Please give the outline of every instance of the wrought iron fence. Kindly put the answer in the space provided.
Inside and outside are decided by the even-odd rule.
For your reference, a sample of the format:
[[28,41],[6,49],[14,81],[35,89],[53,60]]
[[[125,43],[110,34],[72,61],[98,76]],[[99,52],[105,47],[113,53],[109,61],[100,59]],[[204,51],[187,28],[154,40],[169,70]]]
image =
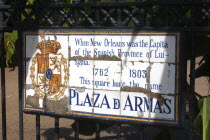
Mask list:
[[[6,31],[18,30],[19,74],[19,113],[20,139],[23,139],[23,112],[22,108],[24,83],[23,72],[24,74],[23,63],[23,51],[24,53],[22,38],[22,32],[26,30],[51,29],[121,29],[148,30],[169,30],[186,32],[191,36],[187,38],[191,41],[190,48],[191,53],[190,57],[191,63],[191,73],[190,86],[191,92],[190,101],[190,115],[191,125],[192,125],[194,113],[193,108],[194,104],[193,100],[193,96],[195,85],[195,46],[196,32],[205,31],[210,31],[210,1],[206,0],[184,0],[180,1],[172,0],[165,1],[159,0],[118,0],[110,2],[106,2],[106,0],[73,0],[69,4],[59,0],[43,1],[39,0],[35,0],[30,4],[19,1],[6,3],[2,0],[0,2],[0,26],[1,34],[0,32],[1,42],[1,79],[2,127],[2,139],[6,139],[6,102],[5,93],[6,95],[5,86],[5,59],[4,54],[5,54],[3,38],[4,39],[3,33]],[[36,114],[36,139],[40,139],[40,114]],[[55,116],[55,134],[56,139],[59,139],[59,116]],[[78,131],[79,125],[76,118],[75,120],[76,124],[75,139],[79,139],[79,135]],[[100,139],[99,123],[96,124],[96,139]],[[116,139],[120,139],[120,133],[121,125],[118,123]],[[190,138],[193,139],[195,138],[193,133],[189,131]],[[185,134],[180,133],[176,136],[184,136]]]

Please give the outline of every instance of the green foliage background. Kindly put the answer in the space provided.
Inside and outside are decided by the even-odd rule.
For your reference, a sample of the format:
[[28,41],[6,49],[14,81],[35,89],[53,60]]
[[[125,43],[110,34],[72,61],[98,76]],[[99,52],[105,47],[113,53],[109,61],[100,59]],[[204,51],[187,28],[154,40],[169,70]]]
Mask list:
[[4,42],[5,52],[6,62],[5,62],[7,67],[12,67],[17,64],[17,46],[16,44],[18,37],[17,31],[12,31],[14,32],[5,32],[4,35]]
[[210,140],[210,96],[206,97],[205,97],[201,99],[198,103],[198,104],[200,111],[194,122],[194,124],[195,132],[203,136],[203,140]]

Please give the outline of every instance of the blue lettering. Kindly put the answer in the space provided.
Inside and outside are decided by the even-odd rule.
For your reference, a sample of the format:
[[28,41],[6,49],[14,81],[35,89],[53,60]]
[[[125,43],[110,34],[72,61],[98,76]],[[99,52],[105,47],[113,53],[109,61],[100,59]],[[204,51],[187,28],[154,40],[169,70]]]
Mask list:
[[[70,94],[69,98],[71,98],[69,100],[69,104],[72,105],[72,98],[75,98],[78,94],[75,90],[71,89],[70,88],[70,92],[69,90]],[[77,98],[78,98],[78,97],[77,96]]]
[[96,106],[96,104],[100,95],[100,94],[93,93],[95,94],[93,94],[94,98],[96,94],[96,98],[93,99],[95,99],[94,102],[93,107],[98,107],[99,107],[99,103],[98,106]]
[[120,100],[118,99],[114,99],[114,108],[112,109],[119,109],[120,107]]
[[77,39],[76,37],[75,40],[76,46],[89,46],[89,42],[87,41],[83,41],[82,38]]
[[149,106],[148,101],[146,97],[142,97],[144,98],[144,103],[145,101],[144,106],[144,111],[145,113],[148,109],[149,111]]
[[102,101],[102,103],[100,107],[101,109],[103,105],[106,105],[108,109],[109,107],[110,109],[110,106],[107,99],[106,95],[105,95]]
[[[141,112],[142,110],[143,109],[139,106],[142,104],[142,100],[141,97],[135,97],[135,111],[138,111],[138,108]],[[139,101],[141,102],[138,102]]]
[[157,100],[154,110],[154,114],[156,111],[157,110],[159,110],[160,113],[162,113],[161,107],[159,101]]
[[75,65],[89,65],[89,62],[86,60],[75,60]]
[[163,113],[170,114],[171,113],[171,109],[167,102],[168,101],[171,105],[171,99],[165,99],[164,101],[165,105],[168,109],[168,111],[167,113],[163,107]]
[[127,42],[127,46],[130,47],[138,47],[138,42]]
[[94,46],[101,46],[102,42],[98,42],[96,41],[92,38],[89,40],[91,41],[91,45]]
[[83,106],[85,106],[86,102],[89,106],[90,108],[92,106],[91,103],[88,93],[87,94],[85,98],[85,100]]
[[129,107],[132,112],[133,110],[133,109],[131,101],[129,96],[128,94],[127,99],[123,110],[127,110],[124,108]]

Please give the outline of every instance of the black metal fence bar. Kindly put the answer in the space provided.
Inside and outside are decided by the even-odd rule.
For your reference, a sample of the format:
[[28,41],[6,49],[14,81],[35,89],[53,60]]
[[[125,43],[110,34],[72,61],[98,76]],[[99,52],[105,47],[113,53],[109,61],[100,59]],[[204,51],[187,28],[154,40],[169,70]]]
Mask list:
[[36,140],[40,140],[40,115],[36,115]]
[[75,120],[75,140],[79,140],[79,124],[77,120]]
[[2,140],[6,140],[6,102],[5,91],[6,93],[5,88],[5,63],[4,65],[5,61],[5,56],[4,58],[5,53],[3,43],[3,33],[0,33],[1,50],[1,57],[2,55],[1,60],[1,97],[2,115],[1,113],[2,117]]
[[24,84],[24,80],[23,78],[24,76],[23,71],[24,73],[23,61],[24,60],[23,57],[24,52],[23,54],[24,48],[21,46],[23,45],[22,40],[22,32],[20,31],[18,31],[18,50],[19,48],[18,53],[19,57],[18,62],[18,87],[19,95],[18,93],[19,97],[18,96],[19,100],[19,139],[22,140],[24,139],[23,130],[23,96],[24,90],[23,86],[24,88],[23,82]]
[[55,140],[59,140],[59,118],[57,117],[55,117]]
[[140,125],[139,128],[139,138],[140,140],[144,140],[144,127]]
[[[190,72],[190,89],[189,106],[189,110],[190,126],[191,124],[190,129],[194,129],[193,128],[194,123],[193,123],[195,115],[194,113],[196,112],[194,112],[195,104],[195,98],[196,98],[194,94],[195,90],[195,65],[196,49],[195,43],[196,37],[196,32],[192,31],[191,32],[191,51]],[[194,16],[191,18],[191,22],[192,26],[196,23],[196,20]],[[196,15],[196,11],[195,7],[190,8],[192,9],[192,14],[195,15]],[[190,136],[190,139],[192,140],[194,139],[193,134],[193,132]],[[191,0],[194,1],[196,0]]]
[[[5,57],[4,40],[3,24],[4,20],[3,11],[0,11],[0,30],[1,28],[0,35],[0,39],[1,55],[1,103],[2,109],[1,107],[2,115],[1,113],[2,119],[2,140],[6,140],[7,138],[6,132],[7,134],[6,127],[6,99],[5,95],[6,96],[5,79]],[[0,6],[3,6],[4,5],[4,1],[2,0],[0,0]]]
[[[196,51],[195,40],[196,34],[195,32],[191,32],[191,54],[190,69],[190,91],[189,106],[190,107],[189,110],[190,123],[191,127],[190,125],[191,130],[193,127],[194,113],[194,109],[195,105],[194,107],[195,102],[194,101],[196,97],[194,97],[195,85],[195,55]],[[191,135],[190,138],[192,140],[195,138]]]
[[117,125],[117,140],[120,140],[121,138],[121,124],[119,122]]
[[98,122],[96,124],[96,140],[100,140],[100,126]]
[[[7,138],[6,133],[6,99],[5,94],[6,96],[5,80],[5,57],[4,42],[4,34],[1,30],[0,35],[0,41],[1,45],[0,43],[1,49],[1,103],[2,115],[1,113],[2,117],[2,140],[6,140],[6,136]],[[3,22],[1,22],[2,20],[2,14],[0,11],[0,24]]]

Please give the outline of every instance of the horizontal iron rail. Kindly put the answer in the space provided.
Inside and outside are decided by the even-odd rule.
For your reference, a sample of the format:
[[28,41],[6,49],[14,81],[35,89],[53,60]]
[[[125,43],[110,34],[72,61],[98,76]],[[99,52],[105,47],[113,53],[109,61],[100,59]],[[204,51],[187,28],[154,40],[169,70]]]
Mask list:
[[[178,21],[170,24],[165,24],[161,25],[162,23],[151,23],[147,26],[148,25],[144,23],[152,19],[145,19],[145,16],[139,17],[135,17],[135,14],[139,14],[139,12],[134,14],[132,11],[133,9],[127,13],[126,17],[123,17],[123,8],[127,8],[135,6],[140,10],[145,8],[150,9],[154,6],[166,7],[167,8],[166,12],[169,13],[174,11],[177,7],[181,7],[185,9],[178,9],[182,12],[191,11],[192,8],[203,8],[203,6],[208,9],[208,6],[210,6],[210,1],[200,2],[138,2],[134,2],[83,2],[67,4],[52,4],[44,5],[40,4],[28,5],[0,5],[0,10],[4,11],[9,10],[9,15],[7,18],[14,22],[12,24],[8,24],[8,26],[6,21],[4,25],[0,27],[6,30],[20,30],[18,29],[29,30],[44,29],[48,28],[55,29],[66,29],[87,28],[91,28],[95,29],[104,28],[134,28],[138,27],[145,30],[150,29],[169,29],[185,31],[191,31],[189,30],[198,31],[210,31],[209,19],[208,14],[209,12],[205,10],[203,11],[200,9],[201,14],[205,19],[201,19],[202,17],[199,18],[201,21],[201,23],[195,23],[195,21],[192,23],[191,19],[196,15],[193,13],[186,18],[186,17],[179,14],[175,13],[175,20],[181,20],[181,25]],[[63,23],[57,23],[54,18],[52,14],[47,15],[46,17],[42,15],[42,13],[36,13],[40,16],[32,21],[34,13],[30,14],[23,10],[34,10],[37,12],[37,9],[42,9],[39,11],[46,11],[43,13],[48,14],[46,12],[51,10],[55,8],[59,8],[58,9],[62,10],[63,14],[59,15],[63,22],[68,24],[65,28]],[[113,18],[109,10],[105,11],[101,16],[98,11],[105,8],[113,8],[120,12],[115,13],[117,17],[115,23],[111,23],[107,26],[105,23],[108,21],[103,21],[100,23],[97,21],[106,18]],[[85,7],[90,7],[94,9],[97,14],[95,16],[85,15],[86,10],[82,9],[84,13],[80,13],[80,11],[76,11],[76,13],[74,13],[72,9],[87,8]],[[18,23],[15,19],[11,20],[14,15],[12,14],[18,11],[25,16],[27,21],[19,20]],[[135,23],[135,25],[131,27],[128,26],[123,18],[127,18],[129,22],[134,22],[130,19],[134,18],[140,23]],[[75,14],[80,14],[80,18],[84,20],[92,20],[92,22],[88,21],[88,24],[82,24],[78,23],[79,21],[74,17],[79,16]],[[68,10],[72,10],[71,17],[67,11],[65,12],[64,8],[71,8]],[[24,24],[28,21],[33,22],[38,21],[34,24],[26,25]],[[154,11],[147,12],[147,11],[141,14],[150,14],[152,17]],[[155,15],[157,18],[161,13],[156,12]],[[160,17],[159,20],[163,19],[166,20],[166,17]],[[68,23],[68,20],[71,20],[72,23]],[[45,20],[49,20],[49,19],[53,21],[49,22]],[[41,25],[40,21],[44,21]]]
[[87,7],[85,6],[96,7],[107,6],[116,7],[127,6],[125,7],[132,6],[154,6],[158,5],[163,6],[177,6],[175,5],[182,6],[192,6],[199,7],[205,4],[210,4],[210,1],[198,1],[188,2],[176,1],[172,2],[168,1],[166,2],[148,1],[142,2],[138,1],[130,2],[121,2],[123,1],[117,2],[117,1],[115,2],[87,2],[69,3],[60,3],[54,4],[56,3],[42,4],[43,3],[38,4],[24,5],[23,4],[19,5],[0,5],[0,11],[1,9],[14,8],[37,8],[35,7],[44,8],[58,8],[75,7]]
[[[24,27],[25,32],[26,31],[29,30],[33,30],[52,29],[50,30],[57,29],[64,30],[66,29],[71,30],[76,29],[80,30],[85,29],[97,29],[101,30],[110,29],[123,29],[121,30],[128,29],[142,31],[142,30],[153,31],[182,31],[187,32],[191,31],[210,32],[210,27],[205,27],[193,26],[183,27],[171,26],[165,27],[158,26],[160,27],[143,26],[138,28],[128,27],[123,26],[119,27],[114,26],[116,27],[99,26],[91,26],[87,28],[88,27],[79,26],[63,27],[60,26],[56,27],[46,27],[41,26],[37,27]],[[17,30],[21,28],[17,27],[3,27],[4,31],[7,32],[12,32],[13,30]]]

